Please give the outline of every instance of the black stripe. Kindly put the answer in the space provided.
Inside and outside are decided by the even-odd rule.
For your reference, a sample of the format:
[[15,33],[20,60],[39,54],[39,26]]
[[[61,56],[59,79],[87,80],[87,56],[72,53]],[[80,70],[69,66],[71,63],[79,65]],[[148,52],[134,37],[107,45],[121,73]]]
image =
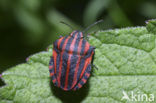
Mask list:
[[[82,78],[84,78],[87,82],[88,78],[87,76],[83,75],[81,79],[81,81],[77,82],[80,83],[81,87],[82,86],[85,84],[82,80]],[[89,75],[91,71],[91,67],[90,63],[87,67],[85,72],[84,71],[84,75],[86,73],[89,73]],[[77,84],[76,88],[79,88]]]
[[[80,40],[83,35],[83,33],[81,32],[79,32],[78,36],[78,40],[79,38]],[[81,36],[81,34],[82,34],[82,35]]]
[[68,57],[68,52],[67,52],[70,48],[70,46],[73,40],[72,36],[68,41],[65,48],[65,51],[62,56],[62,68],[61,77],[60,82],[61,80],[61,86],[60,84],[61,88],[64,88],[65,83],[65,79],[67,66],[68,59],[69,55]]
[[86,59],[90,57],[92,53],[93,51],[94,53],[94,49],[93,48],[95,47],[90,46],[88,51],[87,52],[87,53],[85,57]]
[[74,38],[75,36],[78,32],[79,31],[73,31],[72,37]]
[[80,79],[80,76],[82,72],[85,62],[85,59],[83,57],[80,62],[80,63],[77,75],[77,81],[81,80]]
[[77,56],[78,48],[80,41],[79,37],[78,36],[79,35],[80,35],[81,32],[76,32],[78,33],[74,46],[74,49],[73,54],[71,58],[70,65],[70,69],[68,79],[68,87],[66,88],[71,89],[74,77],[74,75],[77,63],[79,57]]
[[[58,53],[57,51],[57,58],[56,63],[57,61],[56,66],[56,73],[57,77],[59,74],[59,70],[60,60],[61,56],[60,58],[60,53],[62,47],[64,43],[67,38],[67,36],[63,38],[61,42],[59,48],[61,49],[58,50],[58,48],[55,50],[59,51]],[[58,45],[58,44],[57,43],[57,45]]]
[[60,47],[59,47],[61,50],[64,43],[68,36],[65,36],[62,40],[61,44],[60,42]]
[[81,55],[85,54],[84,53],[86,42],[85,38],[84,40],[83,38],[81,49],[82,47],[80,54]]
[[[90,46],[89,51],[88,49],[87,55],[84,55],[86,56],[82,59],[81,63],[83,64],[80,64],[80,67],[78,72],[78,76],[76,77],[80,78],[81,73],[85,64],[86,59],[90,57],[92,52],[94,51],[93,47]],[[85,73],[87,70],[84,72]],[[87,69],[87,68],[86,67],[86,69]]]
[[54,70],[55,69],[49,69],[49,71],[51,74]]
[[[50,65],[53,66],[53,67],[53,68],[49,70],[50,73],[54,73],[54,65],[53,65],[54,61],[52,56],[50,62],[51,62]],[[52,77],[51,75],[51,80],[54,80],[55,79],[54,75],[55,76],[54,74]]]
[[[89,73],[90,75],[91,71],[91,64],[88,64],[88,65],[84,74]],[[85,75],[82,77],[87,80],[89,78]]]
[[57,44],[59,39],[57,39],[53,44],[54,47],[57,47]]
[[[85,60],[84,56],[83,59],[82,57],[80,62],[78,71],[77,76],[77,81],[79,81],[79,78],[81,73],[84,66]],[[87,41],[83,39],[82,44],[82,45],[81,49],[82,47],[81,52],[80,54],[83,55],[84,53],[86,42]]]
[[58,54],[59,51],[57,47],[58,39],[53,43],[53,48]]
[[51,67],[54,63],[53,62],[53,57],[50,57],[49,67],[50,65]]

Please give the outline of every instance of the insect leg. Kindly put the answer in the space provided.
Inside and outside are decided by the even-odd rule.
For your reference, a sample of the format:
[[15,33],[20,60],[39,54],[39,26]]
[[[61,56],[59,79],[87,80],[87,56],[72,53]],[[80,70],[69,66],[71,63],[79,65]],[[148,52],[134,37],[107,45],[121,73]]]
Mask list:
[[91,64],[94,68],[98,70],[98,67],[96,66],[97,65]]

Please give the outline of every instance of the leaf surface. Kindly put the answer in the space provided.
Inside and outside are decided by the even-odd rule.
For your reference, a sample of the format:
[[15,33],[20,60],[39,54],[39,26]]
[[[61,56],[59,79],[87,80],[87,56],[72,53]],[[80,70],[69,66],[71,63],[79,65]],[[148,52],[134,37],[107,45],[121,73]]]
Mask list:
[[[90,44],[96,47],[96,52],[93,63],[98,67],[98,70],[92,68],[94,75],[91,76],[87,83],[84,87],[79,90],[75,92],[65,92],[53,86],[50,80],[49,75],[48,65],[50,58],[52,55],[52,46],[49,47],[47,51],[41,52],[33,55],[29,57],[27,62],[13,67],[9,69],[2,74],[2,78],[6,84],[6,85],[0,88],[0,103],[61,103],[68,102],[97,103],[136,103],[130,100],[122,100],[124,90],[130,97],[132,91],[137,94],[148,94],[148,98],[150,94],[156,95],[156,65],[155,30],[155,26],[151,26],[150,21],[146,27],[135,27],[119,29],[112,30],[100,31],[91,35],[89,40]],[[144,100],[145,103],[148,103],[149,101]]]

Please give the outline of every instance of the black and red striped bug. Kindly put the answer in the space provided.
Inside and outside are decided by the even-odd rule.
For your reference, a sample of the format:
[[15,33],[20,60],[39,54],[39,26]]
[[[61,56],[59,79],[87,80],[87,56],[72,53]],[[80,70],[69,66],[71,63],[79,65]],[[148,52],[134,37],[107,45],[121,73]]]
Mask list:
[[[85,84],[87,80],[90,76],[91,70],[91,63],[93,56],[95,52],[95,48],[88,43],[84,38],[83,32],[79,31],[73,31],[69,36],[61,37],[53,43],[53,55],[50,60],[49,65],[50,76],[54,85],[66,91],[71,90],[76,90],[80,88]],[[100,20],[89,26],[86,30],[92,26],[102,21]]]

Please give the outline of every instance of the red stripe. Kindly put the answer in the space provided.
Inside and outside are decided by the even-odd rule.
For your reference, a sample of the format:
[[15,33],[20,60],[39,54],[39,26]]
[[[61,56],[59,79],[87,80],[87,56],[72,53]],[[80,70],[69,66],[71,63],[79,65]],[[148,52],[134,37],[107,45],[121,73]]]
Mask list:
[[82,31],[81,33],[81,37],[83,37]]
[[51,64],[49,67],[49,69],[50,71],[53,67]]
[[[84,56],[86,54],[89,49],[90,46],[88,42],[87,41],[85,45],[85,49],[83,55]],[[84,66],[80,75],[80,79],[84,73],[84,72],[87,67],[85,66]],[[85,65],[87,61],[86,59],[85,63]]]
[[89,63],[90,65],[92,57],[92,56],[94,52],[93,51],[90,57],[86,59],[85,64],[80,75],[80,77],[81,79],[83,75]]
[[60,46],[60,45],[64,37],[63,37],[59,39],[57,45],[59,50]]
[[52,80],[54,84],[56,81],[56,77],[54,80]]
[[65,41],[63,45],[61,54],[60,55],[61,59],[60,57],[59,71],[58,78],[57,76],[58,82],[58,87],[60,87],[60,82],[62,69],[62,56],[64,52],[66,45],[68,41],[71,37],[69,35],[68,37]]
[[55,69],[54,67],[54,73],[56,73],[56,64],[57,54],[55,50],[53,50],[53,55],[54,61],[54,65]]
[[50,73],[50,76],[53,76],[54,74],[55,73]]
[[[53,48],[53,52],[54,62],[54,68],[55,66],[54,70],[55,68],[54,73],[56,73],[56,66],[57,54],[55,50]],[[57,43],[57,47],[59,50],[60,46],[60,45],[64,37],[63,37],[59,39]]]
[[74,36],[72,35],[77,31],[73,31],[70,35],[70,36]]
[[75,70],[74,77],[72,85],[72,88],[76,85],[77,81],[77,75],[80,62],[81,58],[80,54],[81,50],[82,43],[82,39],[81,39],[78,46],[78,50],[77,55],[78,55],[78,59]]
[[90,76],[90,73],[88,73],[84,74],[88,77]]
[[69,55],[67,65],[66,75],[65,80],[65,84],[64,88],[66,91],[68,84],[68,78],[70,67],[70,63],[73,52],[75,45],[75,44],[77,37],[78,33],[77,33],[74,38],[70,46],[69,53],[68,52]]
[[83,83],[86,83],[86,79],[82,78]]
[[84,54],[82,55],[85,55],[88,51],[90,46],[88,42],[86,42],[85,47]]
[[80,88],[83,86],[79,83],[78,86]]

